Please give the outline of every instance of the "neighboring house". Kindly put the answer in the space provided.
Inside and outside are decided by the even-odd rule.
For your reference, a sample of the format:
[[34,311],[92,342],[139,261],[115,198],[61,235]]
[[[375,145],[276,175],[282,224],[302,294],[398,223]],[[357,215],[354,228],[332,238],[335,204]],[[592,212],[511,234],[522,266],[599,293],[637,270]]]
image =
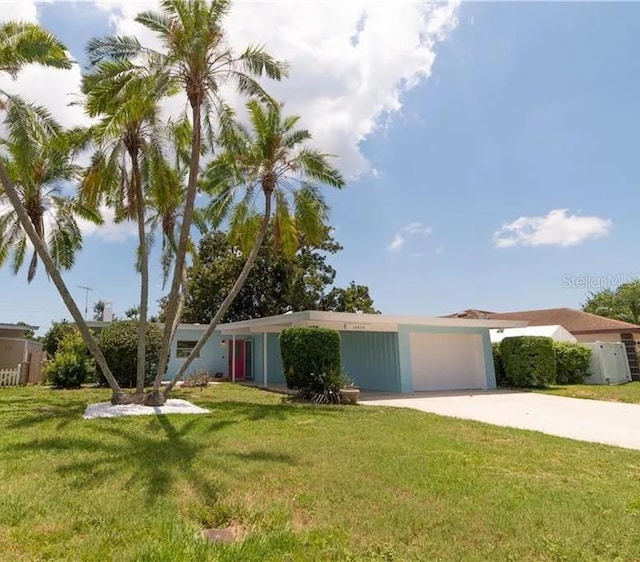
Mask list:
[[539,336],[548,337],[555,341],[568,342],[574,343],[578,340],[570,332],[560,325],[552,325],[548,326],[529,326],[522,328],[494,329],[490,330],[491,343],[497,343],[508,337],[525,336]]
[[[190,367],[187,374],[203,369],[211,373],[220,373],[234,381],[251,380],[262,386],[286,383],[280,358],[279,333],[285,328],[297,326],[315,326],[335,329],[340,332],[342,361],[345,371],[361,389],[409,393],[415,391],[437,391],[463,389],[495,389],[495,376],[489,332],[490,328],[510,328],[526,326],[526,322],[495,320],[477,320],[305,311],[220,325],[205,345],[198,357]],[[181,324],[172,346],[167,378],[172,376],[195,345],[207,326],[196,324]],[[105,324],[89,323],[95,328]]]
[[0,369],[13,369],[22,364],[26,365],[23,375],[23,382],[28,383],[37,383],[42,382],[42,358],[43,352],[41,343],[29,340],[25,336],[27,331],[37,330],[38,326],[34,326],[11,324],[4,324],[0,323]]
[[450,318],[494,320],[519,320],[526,321],[529,326],[561,325],[573,335],[577,341],[588,342],[622,342],[625,346],[631,374],[633,380],[640,380],[640,371],[638,359],[640,352],[640,326],[569,308],[557,308],[500,313],[474,309],[470,309],[445,317]]

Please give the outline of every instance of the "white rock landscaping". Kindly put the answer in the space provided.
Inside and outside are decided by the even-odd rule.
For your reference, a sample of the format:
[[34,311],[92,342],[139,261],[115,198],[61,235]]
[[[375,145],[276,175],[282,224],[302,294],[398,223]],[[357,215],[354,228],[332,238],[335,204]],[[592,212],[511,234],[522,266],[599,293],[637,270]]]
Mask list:
[[185,400],[175,399],[169,399],[163,406],[155,407],[141,405],[137,404],[119,405],[113,405],[109,402],[105,402],[90,404],[85,411],[83,417],[84,419],[107,418],[126,416],[155,415],[176,414],[205,414],[209,411]]

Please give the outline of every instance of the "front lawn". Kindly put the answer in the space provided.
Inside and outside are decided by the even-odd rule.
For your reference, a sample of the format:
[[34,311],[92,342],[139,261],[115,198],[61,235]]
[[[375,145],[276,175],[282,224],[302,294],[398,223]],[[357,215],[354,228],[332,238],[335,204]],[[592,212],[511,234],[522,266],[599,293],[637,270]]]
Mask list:
[[[175,394],[212,410],[209,415],[81,420],[87,402],[107,399],[107,391],[51,391],[44,388],[0,389],[0,560],[234,561],[415,560],[640,560],[640,453],[400,409],[368,407],[315,407],[281,403],[281,396],[239,386],[221,385],[204,389],[183,389]],[[242,539],[231,545],[209,545],[197,537],[202,526],[233,527]]]
[[561,396],[579,398],[640,404],[640,382],[631,382],[619,385],[578,385],[556,386],[540,390],[539,392]]

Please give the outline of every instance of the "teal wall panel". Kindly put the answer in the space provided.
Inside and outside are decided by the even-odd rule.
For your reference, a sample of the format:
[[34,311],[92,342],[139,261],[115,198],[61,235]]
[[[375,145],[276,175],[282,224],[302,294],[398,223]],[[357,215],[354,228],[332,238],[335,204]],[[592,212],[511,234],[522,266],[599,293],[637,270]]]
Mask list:
[[341,335],[341,346],[342,364],[347,373],[360,389],[400,392],[400,365],[397,333],[387,332],[366,332],[344,331]]

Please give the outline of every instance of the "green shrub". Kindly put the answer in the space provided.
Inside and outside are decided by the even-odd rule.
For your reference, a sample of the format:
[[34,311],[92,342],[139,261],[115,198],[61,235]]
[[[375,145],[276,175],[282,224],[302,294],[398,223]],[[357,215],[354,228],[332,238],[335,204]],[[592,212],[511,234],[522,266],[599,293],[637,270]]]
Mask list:
[[283,330],[279,336],[282,363],[288,388],[295,389],[307,388],[316,384],[315,380],[320,374],[330,373],[329,377],[341,376],[340,336],[338,331],[324,328],[291,328]]
[[62,341],[68,334],[79,334],[77,327],[73,324],[64,320],[60,322],[53,322],[51,328],[48,330],[43,338],[43,349],[47,354],[49,358],[54,358],[60,347]]
[[544,387],[554,383],[556,376],[556,368],[553,342],[552,338],[537,336],[520,336],[505,338],[500,345],[500,353],[504,370],[504,382],[505,386],[522,387]]
[[78,332],[71,331],[63,337],[59,343],[57,352],[54,358],[48,362],[45,371],[46,381],[53,387],[58,389],[65,388],[80,388],[82,384],[91,379],[95,373],[94,362],[88,355],[86,347],[82,338]]
[[556,360],[556,380],[557,384],[580,384],[584,383],[584,379],[590,375],[590,361],[592,352],[591,348],[578,343],[566,342],[553,342]]
[[[138,323],[134,321],[116,321],[109,324],[101,333],[98,342],[107,362],[120,386],[127,388],[135,387],[136,383],[137,351],[137,337]],[[151,384],[157,373],[159,355],[161,347],[162,332],[156,324],[149,324],[147,329],[146,340],[145,385]],[[107,384],[101,372],[98,379],[101,384]]]

